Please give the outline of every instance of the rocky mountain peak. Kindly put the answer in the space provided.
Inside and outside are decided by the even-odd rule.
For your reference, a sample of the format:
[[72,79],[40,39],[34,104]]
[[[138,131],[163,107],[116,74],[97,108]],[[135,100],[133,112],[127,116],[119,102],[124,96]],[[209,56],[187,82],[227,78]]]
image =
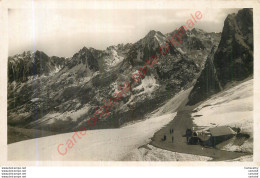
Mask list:
[[99,67],[98,62],[94,55],[92,54],[93,50],[93,49],[91,50],[86,47],[83,47],[83,48],[79,50],[80,51],[75,54],[74,54],[68,65],[69,68],[71,68],[77,65],[82,64],[86,66],[89,69],[95,72],[99,70]]
[[61,67],[61,65],[65,63],[65,59],[63,58],[59,58],[59,60],[55,61],[51,60],[51,59],[48,55],[41,51],[34,51],[36,52],[27,51],[20,54],[15,55],[8,58],[8,80],[9,82],[16,81],[24,81],[28,80],[28,77],[33,76],[48,75],[51,71],[55,70],[57,66]]
[[143,42],[145,43],[149,42],[148,43],[151,41],[155,41],[159,43],[160,45],[163,44],[163,43],[165,40],[166,39],[164,35],[159,31],[152,30],[143,38]]
[[205,34],[206,32],[204,30],[196,28],[193,28],[190,32],[195,35],[201,34]]
[[146,36],[147,37],[153,37],[157,32],[154,30],[150,30]]

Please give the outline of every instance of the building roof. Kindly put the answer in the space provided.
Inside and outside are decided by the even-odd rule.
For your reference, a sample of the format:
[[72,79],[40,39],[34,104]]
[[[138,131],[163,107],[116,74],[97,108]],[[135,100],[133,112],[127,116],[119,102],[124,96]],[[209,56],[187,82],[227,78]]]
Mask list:
[[220,136],[229,135],[233,135],[237,133],[233,131],[230,127],[226,126],[221,126],[219,127],[210,128],[209,130],[212,136]]

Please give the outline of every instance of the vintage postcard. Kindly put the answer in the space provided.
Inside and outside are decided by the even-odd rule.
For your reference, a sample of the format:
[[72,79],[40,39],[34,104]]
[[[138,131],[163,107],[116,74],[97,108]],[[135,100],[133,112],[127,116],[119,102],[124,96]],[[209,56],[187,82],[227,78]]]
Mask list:
[[1,148],[1,165],[69,165],[99,165],[101,160],[105,165],[211,165],[259,165],[259,46],[259,1],[199,1],[113,1],[1,1],[1,8]]

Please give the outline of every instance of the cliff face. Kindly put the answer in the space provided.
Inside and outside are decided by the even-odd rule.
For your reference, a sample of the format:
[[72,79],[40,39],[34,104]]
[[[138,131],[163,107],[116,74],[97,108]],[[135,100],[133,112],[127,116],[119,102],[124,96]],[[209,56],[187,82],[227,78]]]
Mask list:
[[199,101],[204,101],[202,100],[206,99],[213,94],[218,92],[221,91],[222,88],[220,84],[217,76],[215,67],[213,61],[215,52],[216,52],[217,47],[215,46],[214,46],[211,51],[207,59],[203,70],[200,75],[200,76],[197,80],[196,85],[195,83],[194,87],[189,96],[189,100],[188,104],[191,105],[195,104]]
[[47,56],[44,52],[39,51],[33,52],[28,51],[8,58],[8,80],[9,82],[16,81],[20,81],[24,82],[28,80],[28,78],[33,76],[40,75],[47,75],[54,70],[56,70],[56,68],[60,68],[64,66],[66,61],[65,58],[56,57],[56,56],[51,57]]
[[242,80],[253,74],[253,13],[252,9],[243,9],[238,12],[238,14],[233,14],[228,16],[225,21],[222,35],[220,43],[215,55],[214,60],[214,64],[216,68],[218,77],[223,88],[229,82],[233,81]]
[[224,88],[230,83],[236,81],[240,81],[248,77],[253,75],[253,13],[252,9],[242,9],[236,14],[230,14],[225,20],[220,42],[215,54],[210,54],[210,55],[202,72],[189,96],[189,105],[194,104],[220,91]]

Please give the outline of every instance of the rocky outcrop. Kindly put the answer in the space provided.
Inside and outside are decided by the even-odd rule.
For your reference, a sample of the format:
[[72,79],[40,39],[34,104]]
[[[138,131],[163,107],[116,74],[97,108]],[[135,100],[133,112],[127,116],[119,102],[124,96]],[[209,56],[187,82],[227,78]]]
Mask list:
[[253,13],[252,9],[242,9],[236,14],[232,14],[227,17],[225,21],[222,35],[220,43],[217,51],[214,57],[214,64],[216,68],[217,74],[221,84],[224,88],[228,82],[242,80],[248,77],[253,74]]
[[237,14],[229,14],[225,21],[222,34],[220,43],[214,55],[214,49],[212,51],[208,58],[204,68],[193,89],[190,94],[189,99],[189,104],[191,105],[203,100],[225,88],[230,83],[236,81],[240,81],[248,77],[253,75],[253,13],[252,9],[243,9],[239,10]]
[[46,54],[44,52],[40,51],[32,52],[28,51],[21,54],[16,55],[8,58],[8,82],[16,81],[20,81],[24,82],[28,80],[29,77],[33,77],[44,75],[48,75],[52,72],[65,66],[66,60],[66,59],[62,57],[58,57],[54,56],[50,57]]
[[[199,68],[201,69],[204,67],[206,59],[210,52],[212,47],[219,44],[221,33],[217,33],[213,32],[209,33],[204,31],[200,29],[194,28],[191,30],[187,30],[183,27],[179,29],[178,29],[167,35],[167,36],[171,37],[174,34],[178,34],[178,36],[181,36],[180,41],[180,45],[176,45],[177,50],[181,52],[183,54],[187,55],[187,57],[194,61]],[[175,37],[175,40],[178,41],[178,38]]]
[[75,67],[77,65],[81,64],[85,65],[88,69],[94,72],[99,70],[98,60],[97,62],[97,60],[89,49],[85,47],[83,47],[79,52],[73,55],[73,56],[68,63],[67,67],[68,66],[70,68]]
[[198,101],[202,101],[206,99],[212,95],[220,91],[221,91],[222,88],[220,84],[217,76],[215,67],[213,61],[215,52],[216,52],[217,47],[215,46],[214,46],[211,51],[206,61],[204,68],[201,73],[199,78],[198,78],[196,83],[194,87],[189,96],[189,100],[188,105],[192,105],[197,103]]

